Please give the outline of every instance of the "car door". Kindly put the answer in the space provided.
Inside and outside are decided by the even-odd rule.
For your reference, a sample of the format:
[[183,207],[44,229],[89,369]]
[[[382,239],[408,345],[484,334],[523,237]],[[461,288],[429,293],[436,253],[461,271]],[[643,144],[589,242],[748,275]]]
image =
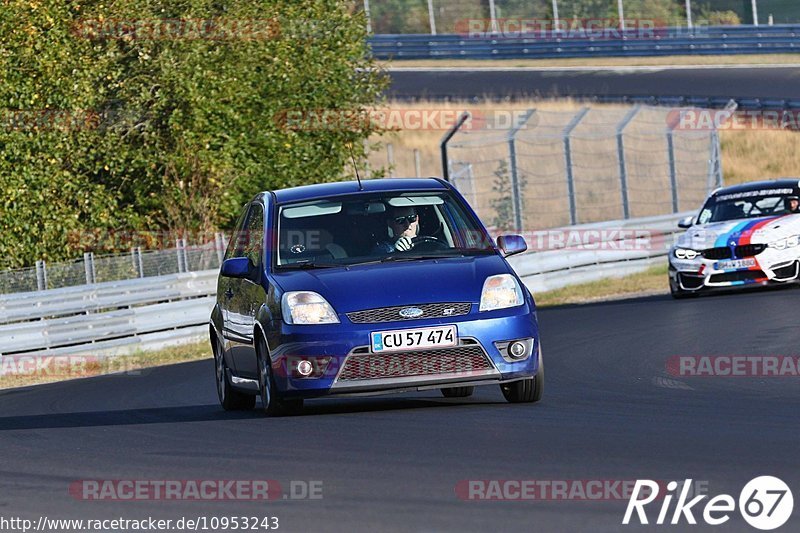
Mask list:
[[237,374],[243,377],[257,377],[257,368],[253,338],[256,313],[266,298],[261,284],[263,273],[264,208],[260,202],[252,202],[249,208],[241,239],[243,244],[236,249],[234,257],[246,257],[253,263],[253,278],[232,279],[230,284],[229,319],[231,334],[232,353]]
[[[230,353],[233,334],[231,328],[230,313],[229,315],[231,299],[233,295],[232,285],[235,279],[220,274],[218,281],[217,292],[217,302],[222,320],[222,325],[223,348],[226,352]],[[237,249],[243,249],[246,243],[242,240],[244,233],[244,227],[249,209],[249,203],[243,207],[243,208],[225,252],[223,261],[235,257],[237,253]],[[229,364],[235,371],[235,367],[229,357]]]

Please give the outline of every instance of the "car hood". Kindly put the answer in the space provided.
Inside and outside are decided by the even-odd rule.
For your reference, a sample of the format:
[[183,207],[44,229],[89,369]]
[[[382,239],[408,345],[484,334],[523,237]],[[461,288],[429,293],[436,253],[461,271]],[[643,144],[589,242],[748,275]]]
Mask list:
[[500,255],[486,255],[454,258],[362,265],[358,265],[347,268],[328,268],[274,273],[273,278],[284,291],[313,291],[322,295],[339,314],[364,309],[394,306],[442,302],[464,302],[479,303],[483,283],[488,276],[512,272],[505,261]]
[[795,214],[740,220],[728,221],[695,226],[680,236],[676,243],[677,246],[701,250],[714,247],[724,247],[755,243],[767,243],[793,235],[800,234],[800,215]]

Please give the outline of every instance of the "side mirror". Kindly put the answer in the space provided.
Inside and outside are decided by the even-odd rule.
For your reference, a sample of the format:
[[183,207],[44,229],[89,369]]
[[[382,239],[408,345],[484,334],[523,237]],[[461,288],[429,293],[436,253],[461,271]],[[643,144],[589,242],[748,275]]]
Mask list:
[[497,244],[502,253],[506,257],[523,252],[527,250],[527,245],[523,237],[519,235],[502,235],[497,238]]
[[689,216],[682,219],[678,222],[678,227],[681,228],[686,229],[692,227],[694,224],[694,218],[693,216]]
[[221,275],[232,278],[248,278],[250,275],[254,267],[252,263],[248,257],[238,257],[225,260],[222,264],[221,269]]

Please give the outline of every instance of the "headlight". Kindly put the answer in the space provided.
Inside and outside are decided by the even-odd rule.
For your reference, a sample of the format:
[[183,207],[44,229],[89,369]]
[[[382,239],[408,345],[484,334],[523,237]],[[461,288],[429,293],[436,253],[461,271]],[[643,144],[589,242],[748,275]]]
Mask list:
[[790,237],[769,243],[768,247],[782,250],[788,248],[797,247],[800,242],[800,237],[796,235]]
[[674,256],[679,259],[686,259],[691,260],[696,258],[701,253],[695,250],[682,248],[676,248],[674,251]]
[[282,297],[282,310],[283,320],[288,324],[328,324],[339,323],[339,319],[331,306],[322,296],[315,292],[305,291],[285,292]]
[[522,305],[524,302],[522,290],[515,277],[509,274],[502,274],[488,277],[483,286],[481,297],[479,311],[487,311],[512,307]]

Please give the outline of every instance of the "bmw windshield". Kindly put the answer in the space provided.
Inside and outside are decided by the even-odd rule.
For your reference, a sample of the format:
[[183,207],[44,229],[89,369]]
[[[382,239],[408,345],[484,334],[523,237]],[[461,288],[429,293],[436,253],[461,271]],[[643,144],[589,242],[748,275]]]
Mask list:
[[280,205],[278,211],[276,268],[283,269],[322,268],[376,262],[407,261],[495,253],[490,239],[474,218],[449,192],[433,192],[364,194]]
[[702,224],[741,219],[777,216],[797,212],[797,197],[792,189],[767,189],[719,195],[710,197],[703,207],[698,218],[698,224]]

